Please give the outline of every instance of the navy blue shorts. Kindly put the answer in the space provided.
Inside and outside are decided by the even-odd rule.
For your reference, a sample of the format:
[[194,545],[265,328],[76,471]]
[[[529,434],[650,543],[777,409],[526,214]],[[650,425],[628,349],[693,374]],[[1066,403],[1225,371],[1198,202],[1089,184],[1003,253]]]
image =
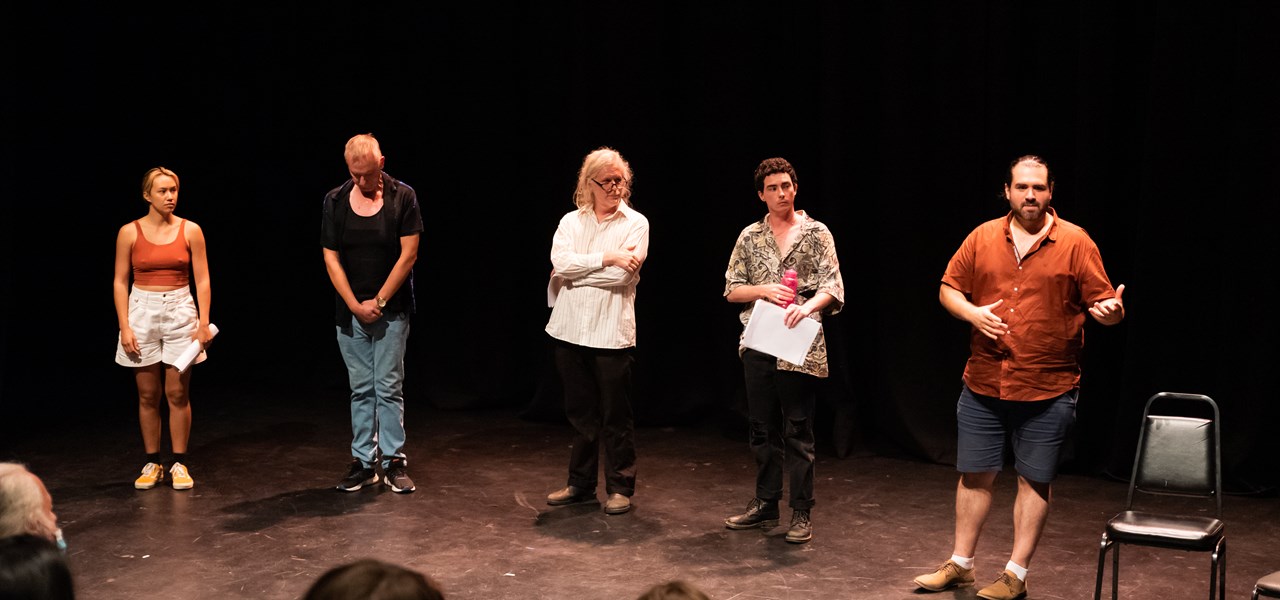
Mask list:
[[957,470],[963,473],[1002,471],[1006,435],[1010,438],[1017,472],[1030,482],[1049,483],[1056,477],[1060,450],[1075,419],[1075,410],[1078,397],[1078,387],[1056,398],[1039,401],[1011,401],[975,394],[964,384],[957,405],[958,434],[957,441]]

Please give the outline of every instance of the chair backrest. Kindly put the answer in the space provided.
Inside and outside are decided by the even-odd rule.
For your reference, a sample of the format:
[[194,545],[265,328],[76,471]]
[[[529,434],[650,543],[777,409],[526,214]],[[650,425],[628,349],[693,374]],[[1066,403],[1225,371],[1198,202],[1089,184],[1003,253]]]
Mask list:
[[[1143,425],[1139,436],[1137,453],[1128,493],[1127,508],[1132,509],[1135,490],[1147,493],[1184,496],[1213,497],[1217,508],[1217,518],[1221,516],[1220,431],[1218,407],[1210,397],[1197,394],[1183,394],[1162,392],[1149,398],[1143,412]],[[1196,417],[1166,414],[1170,401],[1202,403],[1209,408],[1210,417]]]

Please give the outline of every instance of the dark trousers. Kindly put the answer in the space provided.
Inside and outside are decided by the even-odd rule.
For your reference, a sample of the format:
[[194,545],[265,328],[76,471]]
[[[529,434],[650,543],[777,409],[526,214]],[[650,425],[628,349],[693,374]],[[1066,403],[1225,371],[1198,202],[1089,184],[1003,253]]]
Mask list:
[[789,479],[790,495],[789,506],[795,510],[809,510],[814,504],[815,444],[813,430],[813,420],[815,409],[815,377],[802,373],[777,370],[775,357],[748,348],[742,355],[750,425],[749,444],[757,465],[756,497],[767,502],[778,502],[782,495],[784,466]]
[[629,349],[617,350],[594,349],[560,342],[555,345],[555,361],[563,384],[566,416],[577,432],[573,440],[569,468],[568,485],[587,490],[597,489],[600,445],[604,441],[606,493],[633,496],[635,487],[636,465],[633,416],[631,402],[631,370],[634,359]]

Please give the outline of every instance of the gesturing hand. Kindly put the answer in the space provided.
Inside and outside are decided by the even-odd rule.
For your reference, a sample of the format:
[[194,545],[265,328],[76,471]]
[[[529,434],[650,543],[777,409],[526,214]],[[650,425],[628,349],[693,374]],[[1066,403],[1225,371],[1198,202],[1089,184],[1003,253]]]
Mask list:
[[993,303],[983,306],[977,306],[971,314],[969,322],[984,335],[994,340],[1003,335],[1008,334],[1008,325],[998,316],[993,311],[1003,303],[1003,298]]
[[1113,325],[1119,323],[1124,317],[1124,310],[1122,296],[1125,286],[1122,284],[1116,288],[1116,293],[1115,297],[1096,302],[1088,309],[1091,315],[1100,323],[1106,325]]

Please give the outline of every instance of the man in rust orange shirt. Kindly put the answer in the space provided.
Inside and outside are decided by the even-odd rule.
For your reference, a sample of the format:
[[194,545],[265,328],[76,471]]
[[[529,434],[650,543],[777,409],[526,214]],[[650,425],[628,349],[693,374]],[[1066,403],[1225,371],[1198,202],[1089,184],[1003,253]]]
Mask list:
[[1009,562],[995,582],[979,591],[977,596],[991,600],[1025,598],[1027,569],[1048,517],[1051,482],[1056,475],[1059,453],[1076,413],[1085,312],[1104,325],[1115,325],[1124,318],[1123,285],[1113,289],[1096,246],[1083,229],[1058,217],[1050,205],[1054,183],[1047,163],[1037,156],[1024,156],[1012,161],[1004,192],[1011,208],[1009,215],[982,224],[970,233],[949,263],[940,286],[940,302],[953,316],[971,324],[971,354],[964,372],[964,384],[957,406],[958,422],[956,516],[953,556],[932,573],[913,580],[922,589],[937,591],[974,583],[973,559],[981,530],[991,507],[996,476],[1002,468],[1005,435],[1011,439],[1019,479],[1014,509],[1014,542]]

